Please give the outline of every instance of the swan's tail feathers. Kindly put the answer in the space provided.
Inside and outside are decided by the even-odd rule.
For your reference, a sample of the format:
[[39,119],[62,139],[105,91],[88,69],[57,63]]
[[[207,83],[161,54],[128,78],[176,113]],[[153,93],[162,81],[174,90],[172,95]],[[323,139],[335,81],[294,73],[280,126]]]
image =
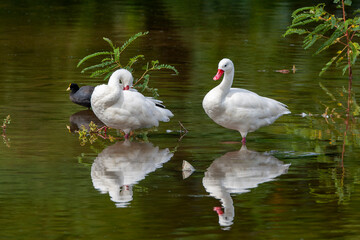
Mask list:
[[163,104],[159,103],[155,103],[156,106],[162,108],[166,109],[164,108],[166,108]]
[[283,105],[283,109],[282,110],[281,115],[290,114],[291,114],[291,112],[287,107],[286,105]]
[[164,108],[166,108],[164,104],[163,106],[163,101],[156,99],[155,99],[152,97],[147,97],[147,99],[153,102],[158,107],[166,109]]
[[159,116],[159,121],[167,122],[171,120],[169,119],[174,116],[172,112],[169,110],[165,108],[158,108],[159,112],[158,110],[159,113],[158,118]]
[[278,110],[278,114],[277,118],[283,115],[287,114],[291,114],[291,112],[288,108],[288,106],[278,101],[274,100],[276,104],[274,105],[277,105]]
[[282,111],[281,110],[280,116],[283,115],[287,114],[291,114],[291,112],[288,108],[288,106],[280,102],[278,102],[280,106]]

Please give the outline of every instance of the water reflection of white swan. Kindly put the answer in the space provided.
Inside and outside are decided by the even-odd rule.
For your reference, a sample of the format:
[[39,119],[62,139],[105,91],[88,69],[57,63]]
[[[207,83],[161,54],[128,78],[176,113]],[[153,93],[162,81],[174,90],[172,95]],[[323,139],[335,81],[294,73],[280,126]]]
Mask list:
[[214,210],[218,213],[219,219],[219,224],[222,226],[232,226],[235,213],[232,199],[230,194],[235,193],[239,194],[242,193],[249,192],[251,188],[255,188],[260,184],[266,182],[271,181],[278,176],[287,172],[290,164],[285,164],[274,157],[266,154],[248,150],[244,144],[239,151],[229,152],[214,161],[207,170],[203,179],[203,186],[210,195],[221,201],[224,211],[222,211],[221,207],[215,207]]
[[104,149],[97,157],[92,165],[91,172],[92,181],[95,188],[99,190],[102,193],[109,193],[111,200],[115,202],[117,207],[126,207],[133,198],[132,185],[136,184],[143,179],[150,173],[161,167],[165,163],[170,160],[173,155],[168,149],[160,149],[154,146],[150,143],[131,142],[127,140],[123,142],[118,142]]

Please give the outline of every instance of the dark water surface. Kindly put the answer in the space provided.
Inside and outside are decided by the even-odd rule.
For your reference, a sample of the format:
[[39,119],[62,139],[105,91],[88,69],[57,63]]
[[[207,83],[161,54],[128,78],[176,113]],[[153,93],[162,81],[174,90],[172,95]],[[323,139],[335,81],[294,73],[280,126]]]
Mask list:
[[[313,5],[314,1],[128,1],[1,1],[0,6],[0,120],[11,114],[11,122],[0,145],[0,239],[360,239],[360,170],[359,166],[360,142],[356,126],[348,135],[344,160],[341,159],[343,144],[342,120],[334,124],[320,116],[333,101],[319,85],[319,81],[334,94],[347,84],[346,78],[333,70],[321,77],[317,75],[333,52],[312,57],[312,51],[303,51],[301,39],[295,36],[285,38],[281,36],[289,25],[292,11],[301,6]],[[149,132],[147,141],[137,140],[112,142],[99,140],[93,144],[80,145],[77,133],[70,133],[67,126],[75,127],[74,122],[92,114],[69,100],[66,89],[71,81],[83,85],[94,85],[102,83],[102,79],[91,79],[76,66],[81,58],[95,51],[107,50],[107,44],[101,37],[109,37],[119,45],[139,31],[150,31],[148,35],[134,42],[123,56],[125,60],[137,54],[144,54],[148,62],[153,59],[175,66],[181,74],[176,76],[166,71],[152,74],[150,85],[159,89],[160,98],[175,115],[169,123],[162,123],[156,131]],[[273,124],[248,135],[247,149],[241,149],[239,133],[218,126],[207,117],[201,106],[203,96],[218,83],[211,81],[217,70],[217,64],[224,56],[232,59],[235,65],[235,87],[242,87],[287,104],[293,113],[282,117]],[[190,177],[183,179],[181,168],[184,159],[197,169]],[[179,142],[179,120],[188,129],[188,134]],[[294,64],[297,69],[296,73],[282,74],[275,70],[291,69]],[[360,72],[355,68],[354,90],[359,90],[358,77]],[[142,72],[138,64],[134,74],[137,79]],[[302,113],[313,113],[315,117],[300,117]],[[353,9],[360,8],[359,3],[353,3]]]

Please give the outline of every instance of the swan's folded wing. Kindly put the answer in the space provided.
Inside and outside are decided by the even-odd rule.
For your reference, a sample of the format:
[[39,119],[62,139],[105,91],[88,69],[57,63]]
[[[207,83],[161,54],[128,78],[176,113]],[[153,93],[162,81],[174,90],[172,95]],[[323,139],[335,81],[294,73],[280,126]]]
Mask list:
[[273,99],[268,98],[260,96],[253,92],[243,89],[231,88],[227,96],[224,101],[224,105],[230,106],[235,115],[250,115],[259,119],[269,119],[269,123],[273,122],[277,118],[282,115],[290,113],[286,105]]

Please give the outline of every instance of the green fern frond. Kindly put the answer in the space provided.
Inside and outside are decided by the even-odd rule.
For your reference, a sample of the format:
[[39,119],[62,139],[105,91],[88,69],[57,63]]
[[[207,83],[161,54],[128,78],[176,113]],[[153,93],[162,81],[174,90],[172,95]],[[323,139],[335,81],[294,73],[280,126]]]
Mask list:
[[104,74],[114,70],[117,66],[117,64],[113,64],[115,65],[111,65],[111,66],[104,69],[97,70],[93,72],[90,76],[91,78],[96,77],[98,77]]
[[283,37],[285,37],[292,34],[296,34],[300,35],[304,34],[309,33],[308,31],[304,29],[294,28],[289,28],[283,35]]
[[127,47],[135,40],[139,37],[143,36],[148,34],[150,32],[146,31],[148,32],[140,32],[134,35],[127,40],[120,48],[120,53],[124,51],[126,48]]
[[352,0],[345,0],[344,3],[346,6],[351,6],[352,4]]
[[303,7],[296,10],[292,13],[292,17],[294,18],[296,17],[298,13],[307,11],[308,12],[312,11],[316,8],[313,6],[309,7]]
[[156,70],[166,69],[174,71],[177,76],[179,73],[176,68],[170,65],[164,64],[159,64],[161,65],[157,65],[153,68]]
[[110,61],[114,61],[113,58],[104,58],[104,60],[103,58],[101,62]]
[[333,33],[319,48],[315,53],[315,55],[316,55],[328,48],[334,44],[338,42],[338,38],[343,35],[344,35],[344,32],[342,30],[338,29],[336,29]]
[[104,39],[107,43],[108,41],[108,43],[114,51],[115,49],[115,47],[113,43],[109,38],[103,37],[103,41]]
[[301,21],[291,25],[291,27],[295,27],[307,25],[307,24],[320,20],[316,18],[312,18],[307,20]]
[[[118,69],[123,67],[120,63],[121,55],[124,50],[135,40],[140,37],[149,33],[147,32],[139,32],[128,39],[121,47],[117,47],[109,38],[104,37],[103,39],[109,44],[112,49],[112,51],[97,52],[89,55],[80,60],[77,66],[78,67],[86,61],[92,58],[100,56],[105,56],[100,61],[100,63],[87,67],[82,70],[82,73],[90,71],[90,78],[104,76],[104,80],[106,80],[110,77],[114,70]],[[159,95],[156,88],[152,88],[148,86],[149,82],[150,76],[149,72],[153,71],[158,70],[166,69],[174,71],[177,76],[179,74],[175,67],[167,64],[159,64],[159,60],[154,60],[146,63],[143,75],[132,85],[141,91],[146,91],[151,92],[154,97],[160,96]],[[132,72],[133,71],[132,67],[134,63],[135,63],[141,59],[145,59],[144,55],[139,54],[129,59],[128,63],[124,67],[125,68]]]
[[102,63],[91,66],[88,67],[83,69],[81,72],[81,73],[85,73],[83,72],[90,70],[97,68],[103,68],[109,65],[114,64],[114,61],[105,61],[107,62],[102,62]]
[[303,48],[306,49],[310,48],[317,40],[321,38],[321,36],[309,34],[304,40]]
[[355,65],[355,63],[360,52],[360,47],[358,43],[356,42],[349,42],[350,50],[351,48],[350,56],[351,64],[354,65]]
[[78,68],[82,63],[83,63],[91,58],[96,57],[102,55],[111,55],[109,56],[113,55],[113,53],[108,51],[104,51],[102,52],[97,52],[86,56],[82,59],[81,59],[77,65]]
[[318,25],[311,34],[319,34],[323,35],[331,29],[335,27],[334,26],[325,22],[325,23]]
[[144,76],[144,80],[142,86],[142,91],[143,91],[148,87],[148,83],[150,78],[150,76],[151,75],[147,74]]
[[120,60],[120,52],[119,48],[115,48],[117,49],[114,49],[114,58],[116,62],[119,62]]
[[295,16],[292,21],[292,24],[295,24],[304,20],[308,18],[310,18],[314,15],[307,13],[302,13],[300,14]]
[[129,59],[129,61],[126,67],[131,68],[132,65],[140,59],[145,59],[144,55],[139,55],[135,56]]
[[342,72],[342,73],[344,76],[346,72],[349,68],[349,65],[347,64],[343,67]]

